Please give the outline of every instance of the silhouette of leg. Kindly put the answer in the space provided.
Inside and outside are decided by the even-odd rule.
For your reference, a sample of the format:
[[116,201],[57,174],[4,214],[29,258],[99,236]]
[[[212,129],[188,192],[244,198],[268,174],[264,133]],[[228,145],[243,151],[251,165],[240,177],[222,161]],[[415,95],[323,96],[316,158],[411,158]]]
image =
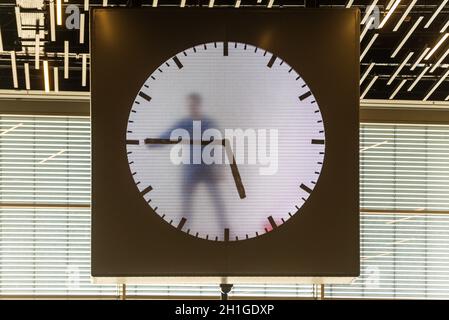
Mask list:
[[229,224],[227,219],[225,203],[224,202],[218,186],[215,182],[207,182],[207,187],[209,191],[213,201],[215,208],[218,223],[219,223],[221,231],[222,230],[226,229],[224,228],[229,228]]
[[182,193],[182,207],[183,217],[187,219],[188,224],[192,223],[192,209],[194,190],[196,186],[196,181],[192,178],[190,174],[185,174],[183,178],[182,189],[181,187]]

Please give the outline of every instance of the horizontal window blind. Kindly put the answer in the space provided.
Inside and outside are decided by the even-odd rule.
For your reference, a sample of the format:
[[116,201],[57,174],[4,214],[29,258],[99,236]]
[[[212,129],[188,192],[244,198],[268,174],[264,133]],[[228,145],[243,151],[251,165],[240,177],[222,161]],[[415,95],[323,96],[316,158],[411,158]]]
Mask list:
[[[90,126],[88,117],[51,117],[2,115],[0,119],[0,239],[0,295],[37,295],[74,296],[85,295],[117,297],[119,287],[94,285],[90,283]],[[449,298],[449,214],[449,170],[449,126],[376,124],[362,124],[361,129],[361,203],[363,210],[361,217],[361,275],[353,284],[326,286],[326,298]],[[147,285],[126,287],[129,296],[219,296],[218,285]],[[239,285],[233,291],[233,296],[288,297],[313,297],[312,285]]]
[[344,298],[348,297],[363,298],[412,298],[449,299],[449,211],[449,143],[449,126],[373,124],[363,124],[361,128],[360,170],[361,206],[365,212],[361,216],[361,275],[351,286],[327,286],[326,296]]
[[[98,286],[90,284],[90,127],[89,118],[63,117],[0,116],[0,201],[2,205],[0,209],[0,295],[117,295],[117,286]],[[55,204],[85,206],[77,208],[51,208]]]

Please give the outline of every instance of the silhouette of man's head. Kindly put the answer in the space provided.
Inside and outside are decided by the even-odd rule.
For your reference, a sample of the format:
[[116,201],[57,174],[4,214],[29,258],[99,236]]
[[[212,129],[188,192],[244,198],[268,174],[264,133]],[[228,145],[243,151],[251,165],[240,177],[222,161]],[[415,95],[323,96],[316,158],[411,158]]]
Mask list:
[[196,93],[192,93],[187,96],[187,102],[189,110],[190,116],[195,119],[196,118],[200,118],[201,116],[201,109],[202,99],[200,95]]

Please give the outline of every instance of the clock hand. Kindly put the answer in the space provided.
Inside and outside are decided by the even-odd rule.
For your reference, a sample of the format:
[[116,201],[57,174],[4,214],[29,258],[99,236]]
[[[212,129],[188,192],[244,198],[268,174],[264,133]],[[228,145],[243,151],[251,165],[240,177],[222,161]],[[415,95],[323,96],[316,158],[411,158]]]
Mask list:
[[[237,190],[240,197],[242,199],[246,198],[246,194],[236,162],[236,161],[228,140],[224,138],[221,143],[225,150],[227,156],[230,161],[231,172],[234,179]],[[146,138],[144,141],[145,144],[174,144],[183,143],[194,144],[200,142],[191,140],[187,141],[181,139],[175,140],[160,138]],[[219,141],[209,140],[201,140],[201,145],[207,145],[211,143],[219,143]]]
[[224,146],[226,153],[227,156],[230,161],[230,165],[232,174],[234,179],[237,190],[241,199],[244,199],[246,196],[245,189],[243,185],[239,171],[236,163],[235,158],[229,143],[229,140],[225,139],[222,140],[222,145]]
[[213,141],[213,140],[208,141],[206,140],[197,141],[191,140],[185,141],[185,139],[183,140],[179,139],[177,140],[173,140],[165,138],[146,138],[144,141],[145,144],[171,144],[176,144],[180,143],[187,144],[197,144],[201,141],[201,145],[207,145]]

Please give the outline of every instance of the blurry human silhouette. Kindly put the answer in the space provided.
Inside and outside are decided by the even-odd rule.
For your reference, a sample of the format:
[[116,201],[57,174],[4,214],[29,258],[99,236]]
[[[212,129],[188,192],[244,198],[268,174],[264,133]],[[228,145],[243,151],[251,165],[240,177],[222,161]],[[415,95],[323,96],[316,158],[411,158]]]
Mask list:
[[[205,164],[201,158],[201,163],[194,163],[193,158],[193,145],[190,145],[190,164],[182,164],[182,182],[181,186],[182,198],[182,205],[184,217],[189,221],[193,216],[193,200],[197,189],[200,184],[205,185],[215,208],[215,212],[219,226],[222,230],[229,227],[227,223],[225,203],[221,194],[219,185],[220,175],[218,165],[210,164]],[[200,121],[201,125],[201,137],[206,129],[216,129],[214,122],[209,118],[203,115],[201,110],[202,104],[202,99],[200,95],[196,93],[192,93],[187,96],[187,106],[189,111],[189,115],[179,121],[169,129],[164,132],[160,137],[162,139],[169,139],[173,130],[178,129],[183,129],[189,132],[191,139],[193,139],[193,125],[194,121]],[[208,211],[206,214],[210,214]]]

